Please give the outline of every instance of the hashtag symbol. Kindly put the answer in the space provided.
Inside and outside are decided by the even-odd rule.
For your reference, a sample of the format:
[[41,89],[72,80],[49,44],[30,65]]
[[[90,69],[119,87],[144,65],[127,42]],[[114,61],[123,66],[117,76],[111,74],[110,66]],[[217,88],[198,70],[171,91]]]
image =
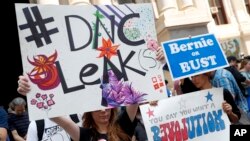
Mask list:
[[[37,6],[33,7],[32,6],[31,10],[35,19],[34,21],[32,17],[32,16],[28,8],[24,8],[23,11],[24,14],[27,21],[27,24],[24,24],[19,26],[20,30],[29,29],[30,29],[31,33],[31,36],[28,36],[25,38],[27,42],[35,41],[37,47],[41,47],[44,45],[42,41],[42,39],[43,37],[47,45],[48,44],[52,43],[50,36],[50,35],[54,34],[58,32],[58,29],[56,28],[50,29],[52,30],[47,30],[46,26],[44,25],[46,24],[54,21],[53,17],[43,19],[39,10]],[[41,33],[39,33],[39,32],[36,27],[37,25]]]

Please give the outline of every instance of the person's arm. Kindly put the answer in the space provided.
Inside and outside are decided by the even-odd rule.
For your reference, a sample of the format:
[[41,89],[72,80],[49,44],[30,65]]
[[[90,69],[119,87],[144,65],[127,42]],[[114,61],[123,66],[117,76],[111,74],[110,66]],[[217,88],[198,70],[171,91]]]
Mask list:
[[166,61],[164,55],[164,53],[161,46],[158,46],[156,53],[156,59],[160,61],[165,63]]
[[13,137],[15,141],[25,141],[25,139],[23,137],[19,136],[19,135],[16,130],[12,130],[11,132]]
[[136,139],[135,135],[133,135],[131,141],[136,141]]
[[[51,120],[58,124],[60,126],[70,135],[73,140],[77,140],[78,141],[80,138],[80,130],[78,125],[71,120],[67,118],[63,117],[54,117],[56,118],[51,118]],[[28,80],[25,76],[19,76],[18,84],[18,88],[17,91],[21,94],[25,96],[27,95],[27,94],[30,90],[30,86]]]
[[250,86],[250,80],[247,79],[243,82],[248,86]]
[[7,137],[7,132],[6,128],[1,128],[0,126],[0,141],[6,141]]
[[241,116],[240,110],[239,109],[235,103],[235,102],[231,93],[226,89],[224,89],[223,92],[223,96],[225,101],[222,103],[222,107],[223,109],[227,114],[231,122],[234,123],[238,122]]
[[238,116],[234,113],[233,114],[232,107],[229,103],[228,104],[225,100],[222,104],[223,109],[224,111],[228,116],[231,122],[234,123],[238,122],[239,120]]
[[22,76],[19,76],[18,84],[18,88],[17,89],[18,93],[22,94],[22,95],[26,96],[29,91],[30,91],[30,87],[29,82],[27,78],[25,76],[21,75]]
[[56,118],[51,118],[52,122],[53,121],[63,128],[70,136],[73,140],[78,141],[79,141],[80,137],[80,129],[78,125],[70,119],[65,117],[54,117]]
[[14,125],[16,125],[14,121],[15,121],[15,116],[14,118],[15,114],[9,114],[8,117],[8,121],[9,129],[11,132],[11,134],[14,140],[17,141],[25,141],[25,139],[21,136],[19,135],[16,129],[16,126]]
[[138,121],[136,118],[136,114],[138,107],[138,105],[133,105],[125,107],[125,109],[121,109],[121,110],[118,116],[117,121],[117,122],[120,126],[123,131],[132,138],[135,129]]
[[130,122],[133,122],[136,116],[139,105],[140,104],[133,104],[135,105],[126,106],[126,111],[128,115],[130,120],[132,121]]
[[0,141],[6,141],[7,137],[7,133],[8,123],[8,117],[6,112],[4,108],[0,106]]
[[249,72],[241,71],[243,72],[239,72],[247,79],[243,82],[242,83],[244,87],[250,86],[250,78],[248,78],[247,73]]

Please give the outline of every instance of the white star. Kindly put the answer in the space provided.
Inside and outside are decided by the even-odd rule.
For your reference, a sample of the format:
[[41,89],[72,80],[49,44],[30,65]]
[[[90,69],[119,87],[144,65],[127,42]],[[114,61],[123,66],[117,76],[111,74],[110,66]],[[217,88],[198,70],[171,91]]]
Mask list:
[[180,110],[185,109],[186,109],[186,100],[185,100],[182,98],[181,98],[178,103],[179,103],[180,107]]

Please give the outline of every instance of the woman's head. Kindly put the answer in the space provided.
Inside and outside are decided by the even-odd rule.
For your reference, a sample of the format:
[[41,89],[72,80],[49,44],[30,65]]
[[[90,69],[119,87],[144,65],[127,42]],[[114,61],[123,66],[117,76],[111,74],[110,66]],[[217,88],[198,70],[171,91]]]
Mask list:
[[[131,141],[130,137],[121,129],[117,121],[117,109],[115,108],[112,109],[100,110],[92,112],[88,112],[84,114],[83,119],[83,127],[88,128],[93,128],[95,132],[96,130],[98,133],[98,130],[101,124],[104,125],[106,124],[107,128],[107,132],[108,138],[109,141],[116,141],[120,140],[127,141]],[[95,136],[94,137],[95,139]]]
[[246,71],[250,71],[250,59],[245,59],[243,60],[242,60],[240,69],[245,69]]
[[90,127],[98,129],[99,124],[100,125],[103,125],[108,124],[106,125],[112,124],[116,119],[115,120],[117,112],[117,111],[114,107],[113,109],[106,109],[90,112],[85,113],[84,116],[84,120],[83,127],[92,128]]
[[191,77],[192,79],[193,84],[198,88],[201,89],[208,89],[206,88],[210,87],[211,83],[210,82],[210,73],[206,73],[197,75]]

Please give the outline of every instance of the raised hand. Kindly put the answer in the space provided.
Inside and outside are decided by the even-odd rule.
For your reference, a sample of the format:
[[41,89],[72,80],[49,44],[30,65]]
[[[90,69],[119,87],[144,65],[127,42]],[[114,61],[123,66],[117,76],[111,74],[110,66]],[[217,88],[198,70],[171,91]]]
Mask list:
[[17,89],[18,93],[22,94],[22,95],[26,96],[29,91],[30,91],[30,87],[29,82],[27,78],[25,76],[21,75],[22,76],[19,76],[18,84],[18,88]]
[[156,59],[160,61],[165,61],[164,54],[164,53],[161,46],[158,46],[157,50],[156,51]]

